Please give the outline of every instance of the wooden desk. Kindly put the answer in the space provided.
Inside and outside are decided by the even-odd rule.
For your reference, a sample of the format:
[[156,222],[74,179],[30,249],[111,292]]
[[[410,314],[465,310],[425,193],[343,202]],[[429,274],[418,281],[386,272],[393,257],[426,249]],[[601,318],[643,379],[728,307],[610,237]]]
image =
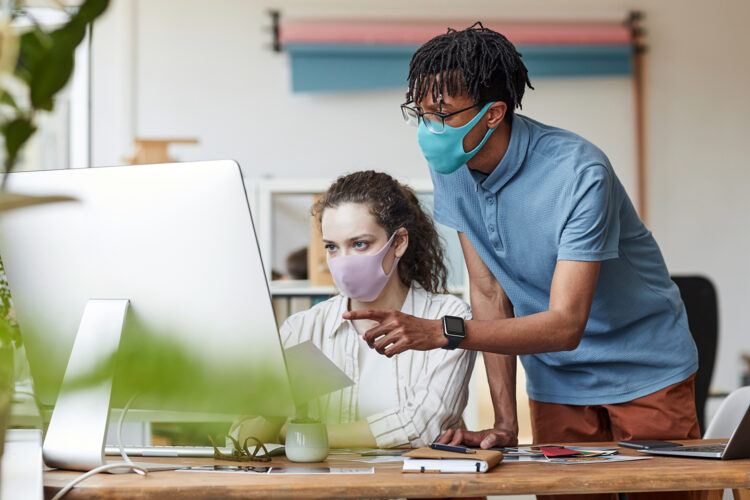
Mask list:
[[[541,463],[502,463],[490,472],[482,474],[402,474],[400,463],[374,464],[375,473],[366,475],[330,475],[322,476],[300,475],[252,475],[166,471],[150,473],[146,478],[134,474],[118,475],[101,474],[84,481],[67,495],[65,499],[121,499],[128,498],[151,499],[179,497],[185,499],[224,498],[230,499],[261,498],[267,499],[282,498],[316,499],[377,497],[386,498],[409,497],[447,497],[547,493],[586,493],[683,490],[719,490],[725,488],[750,488],[750,459],[727,461],[700,459],[656,457],[651,459],[631,462],[576,465]],[[44,474],[45,495],[47,499],[80,473],[65,471],[49,471]],[[148,462],[182,463],[192,465],[218,463],[207,459],[160,459],[149,458]],[[328,460],[332,466],[354,467],[369,465],[357,462]],[[273,464],[279,466],[288,464],[285,458],[274,458]],[[636,455],[634,450],[620,449],[623,455]],[[718,491],[710,497],[721,498]]]

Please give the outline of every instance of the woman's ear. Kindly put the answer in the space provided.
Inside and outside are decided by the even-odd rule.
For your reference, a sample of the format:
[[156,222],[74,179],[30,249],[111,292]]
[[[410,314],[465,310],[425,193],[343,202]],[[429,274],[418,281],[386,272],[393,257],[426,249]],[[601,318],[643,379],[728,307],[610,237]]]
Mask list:
[[507,104],[501,101],[497,101],[491,105],[487,112],[487,118],[488,116],[487,124],[488,128],[494,128],[498,126],[503,120],[506,114],[507,110]]
[[408,229],[401,227],[396,232],[396,236],[394,239],[393,248],[394,246],[394,255],[399,258],[404,255],[408,247]]

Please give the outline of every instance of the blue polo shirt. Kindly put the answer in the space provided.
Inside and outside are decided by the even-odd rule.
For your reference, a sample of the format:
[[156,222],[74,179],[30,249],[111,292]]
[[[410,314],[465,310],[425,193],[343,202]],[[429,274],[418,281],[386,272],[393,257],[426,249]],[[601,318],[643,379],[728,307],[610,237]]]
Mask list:
[[548,310],[551,283],[557,260],[601,261],[601,268],[589,318],[581,342],[575,350],[520,356],[527,375],[527,394],[536,401],[580,405],[621,403],[645,396],[685,379],[697,370],[697,351],[688,328],[686,313],[676,285],[671,281],[663,257],[650,231],[644,226],[605,154],[579,135],[514,114],[509,148],[496,169],[488,176],[464,167],[446,176],[431,171],[434,188],[434,216],[437,221],[466,234],[476,251],[502,286],[513,305],[516,318]]

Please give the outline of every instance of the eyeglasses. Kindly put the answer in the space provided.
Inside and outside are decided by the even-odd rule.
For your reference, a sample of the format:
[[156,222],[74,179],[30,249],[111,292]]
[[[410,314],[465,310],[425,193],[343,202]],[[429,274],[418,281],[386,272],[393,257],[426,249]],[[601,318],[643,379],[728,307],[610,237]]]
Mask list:
[[415,127],[419,125],[419,121],[422,120],[429,131],[436,134],[442,134],[445,130],[445,119],[449,117],[465,111],[483,104],[484,103],[478,103],[451,113],[429,112],[424,112],[408,105],[412,103],[405,103],[400,106],[403,118],[406,123]]
[[[232,442],[234,447],[230,455],[224,454],[219,448],[213,438],[209,434],[208,438],[214,449],[214,459],[219,460],[225,460],[242,462],[243,461],[249,461],[270,462],[271,458],[270,454],[264,444],[258,439],[251,436],[247,437],[242,445],[232,436],[228,436]],[[251,452],[248,447],[248,441],[251,440],[256,443],[254,450]],[[258,454],[262,448],[264,454]]]

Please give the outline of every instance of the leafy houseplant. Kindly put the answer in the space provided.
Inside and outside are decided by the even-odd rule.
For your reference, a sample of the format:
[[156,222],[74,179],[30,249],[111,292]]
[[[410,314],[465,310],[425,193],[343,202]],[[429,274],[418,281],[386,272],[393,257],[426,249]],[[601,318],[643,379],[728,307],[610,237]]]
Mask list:
[[[4,158],[2,164],[4,173],[10,172],[17,166],[23,149],[37,129],[36,120],[39,111],[52,111],[55,103],[55,96],[68,82],[73,72],[75,48],[84,40],[88,26],[107,9],[109,0],[86,0],[69,16],[68,20],[51,31],[46,31],[36,20],[24,1],[16,0],[3,3],[3,10],[0,14],[0,134],[3,140]],[[5,431],[10,409],[14,368],[13,358],[14,348],[20,345],[20,336],[12,312],[12,304],[3,266],[0,259],[0,457],[3,451]],[[35,197],[9,193],[5,190],[7,175],[0,186],[0,216],[6,211],[37,204],[71,200],[67,197]],[[27,22],[28,26],[22,29],[16,27],[20,20]],[[62,3],[56,2],[59,9],[66,9]]]

